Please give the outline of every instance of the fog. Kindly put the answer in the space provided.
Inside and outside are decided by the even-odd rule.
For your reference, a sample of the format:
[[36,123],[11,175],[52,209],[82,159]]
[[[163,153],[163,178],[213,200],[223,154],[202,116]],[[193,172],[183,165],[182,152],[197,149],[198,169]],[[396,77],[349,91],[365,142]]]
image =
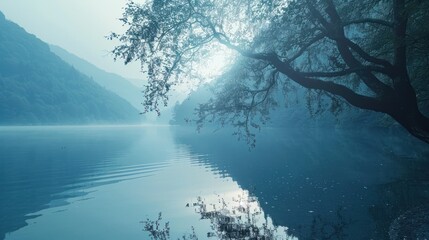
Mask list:
[[[269,240],[326,239],[429,239],[429,96],[429,57],[429,31],[417,24],[429,21],[429,1],[387,1],[379,0],[353,1],[317,1],[143,0],[149,4],[136,4],[132,1],[73,0],[1,0],[0,9],[0,239],[71,239],[155,239],[265,239]],[[114,55],[132,64],[114,62]],[[144,67],[146,75],[140,71],[140,64]]]
[[115,43],[104,38],[112,31],[120,31],[122,25],[118,20],[121,16],[126,0],[109,1],[97,0],[86,1],[82,0],[64,0],[60,1],[52,0],[24,1],[26,0],[2,0],[0,3],[0,10],[5,14],[6,18],[20,25],[27,31],[35,35],[42,40],[51,44],[57,45],[85,59],[101,68],[128,78],[135,78],[142,79],[142,75],[140,71],[140,65],[136,63],[125,66],[121,61],[115,62],[109,52],[114,48]]

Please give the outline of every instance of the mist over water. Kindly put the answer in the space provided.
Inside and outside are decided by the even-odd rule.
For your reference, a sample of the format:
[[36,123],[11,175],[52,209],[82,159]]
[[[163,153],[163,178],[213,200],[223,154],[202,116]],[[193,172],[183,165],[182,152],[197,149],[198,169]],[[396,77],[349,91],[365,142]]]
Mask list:
[[[403,159],[418,166],[427,149],[413,141],[398,146],[395,142],[405,140],[386,134],[387,138],[370,142],[368,138],[386,133],[357,133],[340,131],[285,129],[268,129],[259,135],[256,149],[251,149],[243,142],[239,142],[229,134],[228,129],[214,133],[209,129],[198,135],[193,128],[175,127],[102,126],[98,127],[4,127],[0,129],[0,217],[0,237],[6,239],[147,239],[141,221],[156,219],[160,211],[164,222],[169,222],[173,239],[191,231],[193,227],[200,238],[204,239],[211,230],[210,220],[202,220],[193,205],[199,196],[208,203],[219,205],[221,198],[230,206],[238,196],[253,196],[257,201],[253,207],[262,211],[262,219],[269,218],[274,225],[288,227],[288,233],[304,240],[337,226],[348,240],[376,237],[383,239],[392,220],[405,210],[429,200],[427,181],[418,169],[404,166]],[[414,201],[403,201],[404,197]],[[402,189],[400,193],[390,194]]]
[[190,153],[188,146],[174,142],[169,127],[12,127],[1,129],[1,169],[0,186],[2,194],[0,200],[2,239],[144,239],[148,236],[142,231],[143,226],[140,222],[146,219],[155,219],[160,211],[172,227],[171,236],[180,236],[195,227],[197,233],[203,236],[211,229],[208,221],[201,221],[193,208],[185,206],[200,197],[214,201],[220,196],[226,199],[240,195],[243,191],[232,178],[212,167],[203,160],[207,156]]

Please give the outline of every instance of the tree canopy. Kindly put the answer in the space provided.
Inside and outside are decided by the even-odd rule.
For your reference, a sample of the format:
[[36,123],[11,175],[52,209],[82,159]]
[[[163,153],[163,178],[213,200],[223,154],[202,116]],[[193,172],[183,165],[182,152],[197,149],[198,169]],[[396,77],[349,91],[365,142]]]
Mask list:
[[429,19],[429,2],[421,0],[366,0],[360,1],[306,0],[151,0],[143,3],[128,2],[121,20],[128,30],[121,34],[114,33],[109,37],[118,39],[120,43],[113,51],[115,58],[122,58],[126,63],[136,60],[141,61],[143,69],[147,72],[148,83],[144,92],[146,111],[159,111],[159,105],[167,103],[169,90],[174,86],[192,78],[197,63],[222,46],[232,49],[242,56],[231,68],[228,74],[223,76],[231,81],[224,81],[215,98],[199,107],[199,122],[217,117],[222,123],[228,121],[243,129],[246,134],[250,134],[249,128],[260,127],[252,120],[257,114],[264,116],[276,102],[275,89],[289,90],[292,82],[309,90],[308,98],[321,102],[328,99],[330,109],[334,112],[338,111],[344,103],[363,109],[385,113],[401,125],[414,136],[429,144],[429,119],[422,112],[427,110],[428,93],[429,31],[425,24]]

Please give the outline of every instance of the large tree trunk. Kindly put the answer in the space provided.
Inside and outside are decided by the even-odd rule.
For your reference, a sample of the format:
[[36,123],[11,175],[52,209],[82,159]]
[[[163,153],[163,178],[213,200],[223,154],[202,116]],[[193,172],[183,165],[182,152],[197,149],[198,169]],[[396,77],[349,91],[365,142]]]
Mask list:
[[394,87],[395,88],[393,96],[390,97],[389,106],[386,112],[388,114],[391,116],[399,123],[411,134],[424,142],[429,143],[429,118],[422,114],[418,107],[418,103],[415,91],[409,82],[410,82],[407,73],[405,72],[402,79],[395,81],[396,83]]
[[429,118],[423,115],[420,111],[412,110],[413,112],[408,111],[408,115],[403,115],[402,112],[391,114],[390,115],[399,123],[411,134],[417,138],[429,144]]

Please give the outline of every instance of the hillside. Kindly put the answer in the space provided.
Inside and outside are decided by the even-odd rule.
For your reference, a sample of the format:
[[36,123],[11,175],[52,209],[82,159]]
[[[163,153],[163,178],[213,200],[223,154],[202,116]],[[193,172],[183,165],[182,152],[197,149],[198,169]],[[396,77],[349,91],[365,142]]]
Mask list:
[[90,77],[97,83],[101,86],[123,98],[136,108],[140,110],[142,106],[141,103],[143,98],[140,89],[131,83],[126,79],[116,74],[110,73],[103,70],[83,59],[65,50],[58,46],[50,45],[50,50],[63,60],[71,65],[79,71],[86,75]]
[[18,25],[5,19],[4,15],[0,12],[0,119],[0,125],[30,125],[53,124],[86,124],[109,123],[134,123],[139,121],[138,111],[127,102],[113,93],[102,88],[91,79],[78,71],[51,52],[48,45],[40,40],[35,36],[28,33]]

